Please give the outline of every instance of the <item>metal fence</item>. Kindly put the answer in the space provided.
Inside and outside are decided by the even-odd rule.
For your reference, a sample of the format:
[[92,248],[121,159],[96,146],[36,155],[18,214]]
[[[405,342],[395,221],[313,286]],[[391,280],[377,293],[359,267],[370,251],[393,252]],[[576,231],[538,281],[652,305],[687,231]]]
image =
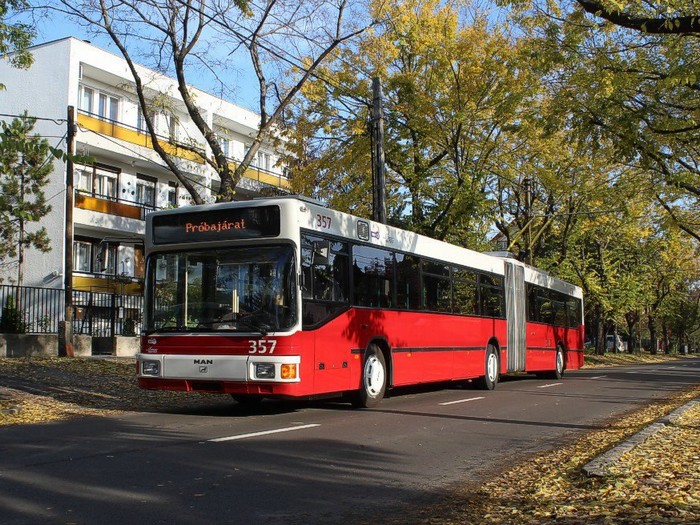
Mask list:
[[[143,296],[137,295],[73,290],[73,334],[91,335],[95,337],[109,337],[117,335],[133,336],[140,334],[143,308]],[[58,289],[5,285],[0,285],[0,332],[36,334],[58,334],[59,324],[65,317],[64,290]]]

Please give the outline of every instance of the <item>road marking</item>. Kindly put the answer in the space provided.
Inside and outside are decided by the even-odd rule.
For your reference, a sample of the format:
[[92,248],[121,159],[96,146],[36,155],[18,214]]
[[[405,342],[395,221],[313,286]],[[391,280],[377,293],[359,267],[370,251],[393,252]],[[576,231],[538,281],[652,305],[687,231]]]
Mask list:
[[208,440],[208,442],[223,442],[243,439],[262,436],[305,429],[312,428],[321,426],[319,424],[308,424],[310,425],[305,425],[290,427],[258,432],[231,436],[225,437],[216,438]]
[[599,379],[607,377],[606,375],[600,375],[602,376],[589,377],[591,378],[588,378],[592,380]]
[[476,397],[447,402],[439,403],[440,406],[444,406],[473,401],[484,399],[485,399],[482,395],[482,397]]
[[555,383],[538,386],[538,388],[547,388],[555,386],[561,385],[564,383],[558,382],[560,383]]

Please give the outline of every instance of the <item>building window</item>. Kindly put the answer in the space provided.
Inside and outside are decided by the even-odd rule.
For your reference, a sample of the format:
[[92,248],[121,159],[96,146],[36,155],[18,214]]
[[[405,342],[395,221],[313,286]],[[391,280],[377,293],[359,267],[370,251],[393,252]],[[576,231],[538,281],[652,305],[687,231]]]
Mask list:
[[73,263],[74,267],[74,271],[89,273],[91,270],[92,248],[92,244],[88,242],[75,240],[74,245],[74,258]]
[[137,122],[137,131],[140,133],[144,133],[144,134],[148,132],[145,116],[140,106],[138,107]]
[[111,275],[115,275],[116,269],[118,244],[104,242],[94,239],[83,238],[74,240],[74,250],[73,263],[75,272]]
[[99,105],[97,113],[101,118],[108,119],[112,121],[117,121],[118,119],[119,99],[115,97],[102,93],[99,93]]
[[174,208],[178,206],[177,199],[177,194],[178,188],[177,184],[172,182],[168,182],[168,189],[167,198],[168,206]]
[[220,136],[217,136],[217,140],[221,148],[224,155],[228,158],[230,158],[230,145],[231,141],[228,138]]
[[140,205],[147,208],[155,209],[156,205],[156,188],[157,180],[154,178],[139,174],[137,174],[136,191],[136,202]]
[[80,109],[89,113],[92,113],[93,104],[94,96],[94,91],[93,89],[82,86],[81,89],[80,105],[79,106]]
[[93,269],[94,273],[109,275],[116,275],[116,269],[117,245],[103,242],[95,246],[95,255],[93,263]]
[[79,108],[87,113],[95,115],[102,119],[114,121],[119,121],[119,113],[120,99],[112,95],[81,85],[80,90]]
[[169,141],[174,142],[177,140],[178,132],[178,118],[172,113],[159,113],[157,119],[156,119],[158,123],[156,128],[159,135],[167,137]]
[[119,172],[118,169],[100,165],[93,166],[75,166],[76,191],[100,198],[111,200],[117,200],[118,195],[117,192]]

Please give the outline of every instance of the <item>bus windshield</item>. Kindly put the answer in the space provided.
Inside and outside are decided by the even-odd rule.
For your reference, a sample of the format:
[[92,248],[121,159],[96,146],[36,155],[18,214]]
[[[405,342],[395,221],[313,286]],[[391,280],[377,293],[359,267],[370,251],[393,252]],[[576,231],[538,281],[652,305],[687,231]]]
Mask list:
[[145,327],[148,332],[209,332],[213,331],[266,333],[291,329],[296,324],[297,310],[296,277],[293,248],[289,246],[265,246],[261,247],[242,247],[203,251],[172,252],[151,254],[147,262],[148,274],[147,285],[150,298],[147,307]]

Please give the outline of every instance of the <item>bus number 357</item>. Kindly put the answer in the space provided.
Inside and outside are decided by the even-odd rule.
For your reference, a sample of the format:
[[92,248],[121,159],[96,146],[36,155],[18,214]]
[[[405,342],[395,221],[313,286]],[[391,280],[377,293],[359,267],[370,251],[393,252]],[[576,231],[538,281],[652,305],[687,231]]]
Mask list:
[[261,339],[259,340],[249,340],[249,354],[273,354],[277,344],[277,340],[267,340]]

